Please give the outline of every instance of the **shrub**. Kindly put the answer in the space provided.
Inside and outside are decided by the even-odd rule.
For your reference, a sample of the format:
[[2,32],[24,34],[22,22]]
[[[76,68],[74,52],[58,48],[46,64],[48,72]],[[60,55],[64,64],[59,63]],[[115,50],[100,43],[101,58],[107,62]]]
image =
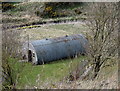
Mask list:
[[40,16],[40,11],[35,11],[35,14],[38,16]]
[[76,14],[81,14],[82,13],[80,9],[76,9],[74,10]]
[[6,2],[3,2],[2,5],[2,11],[4,12],[11,9],[15,8],[14,4]]

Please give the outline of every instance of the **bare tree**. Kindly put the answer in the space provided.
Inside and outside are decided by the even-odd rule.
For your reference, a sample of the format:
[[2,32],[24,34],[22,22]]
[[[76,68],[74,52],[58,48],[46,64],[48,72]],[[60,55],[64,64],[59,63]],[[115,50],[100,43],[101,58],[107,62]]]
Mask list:
[[[17,69],[14,69],[13,66],[14,66],[16,62],[15,61],[14,65],[10,65],[10,59],[12,58],[16,59],[15,58],[19,59],[20,57],[21,42],[20,38],[22,37],[20,37],[21,31],[11,30],[2,30],[2,65],[3,71],[2,69],[3,81],[3,89],[11,89],[15,88],[16,80],[18,76],[17,76],[19,72],[17,72],[17,73],[13,71]],[[3,25],[4,27],[4,24]]]
[[2,46],[3,50],[1,50],[5,53],[7,54],[5,55],[8,55],[12,57],[18,57],[19,55],[18,54],[20,53],[21,41],[21,36],[20,38],[21,31],[15,30],[3,30],[2,33],[2,42],[3,48]]
[[87,36],[89,43],[88,54],[88,58],[91,63],[92,64],[93,64],[94,75],[93,78],[96,78],[98,74],[98,73],[103,65],[110,59],[116,56],[117,54],[118,45],[117,47],[118,39],[118,19],[119,17],[118,13],[119,11],[118,7],[118,3],[107,3],[103,2],[105,3],[92,3],[88,4],[87,13],[87,18],[88,16],[86,23],[89,29],[89,35],[87,32]]

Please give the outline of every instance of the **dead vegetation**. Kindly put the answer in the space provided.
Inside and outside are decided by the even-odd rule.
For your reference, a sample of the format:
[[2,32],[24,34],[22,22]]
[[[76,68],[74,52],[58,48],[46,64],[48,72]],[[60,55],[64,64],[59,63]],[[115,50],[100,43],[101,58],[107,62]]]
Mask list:
[[106,65],[106,62],[110,61],[108,60],[114,57],[117,57],[118,53],[117,55],[118,39],[117,41],[118,37],[118,15],[119,10],[118,7],[118,3],[94,3],[89,5],[90,12],[88,11],[87,15],[88,19],[87,17],[88,22],[86,24],[88,25],[89,29],[89,34],[87,34],[87,38],[89,42],[88,53],[88,60],[89,60],[91,65],[93,65],[94,75],[93,79],[94,78],[96,78],[99,72],[104,65]]
[[[84,65],[77,65],[75,69],[72,71],[70,73],[67,81],[60,82],[56,83],[48,81],[43,84],[39,84],[32,87],[26,85],[26,89],[34,88],[35,89],[50,89],[48,88],[65,89],[67,88],[70,89],[117,89],[118,81],[116,69],[115,70],[110,68],[114,68],[117,64],[118,59],[116,60],[115,60],[117,56],[117,47],[118,49],[117,42],[117,37],[118,21],[118,17],[117,13],[118,7],[114,6],[118,4],[114,3],[92,3],[94,4],[89,7],[90,11],[89,13],[88,11],[88,18],[87,16],[88,21],[87,23],[88,27],[84,30],[90,29],[87,31],[83,31],[84,27],[79,25],[79,23],[68,26],[69,27],[61,26],[56,26],[58,27],[48,25],[42,26],[38,28],[28,29],[21,29],[17,31],[11,30],[3,30],[3,51],[2,49],[3,55],[3,60],[2,58],[3,66],[3,71],[9,79],[8,78],[9,86],[7,83],[6,87],[11,86],[10,88],[14,88],[16,84],[14,80],[16,78],[12,78],[12,73],[10,72],[13,72],[8,63],[8,58],[11,57],[20,57],[20,49],[21,41],[25,40],[27,40],[27,36],[29,35],[31,41],[32,40],[45,38],[49,38],[63,36],[71,34],[80,33],[87,33],[87,37],[90,43],[90,45],[88,55],[88,60],[90,65],[81,68]],[[21,19],[32,19],[29,21],[36,19],[37,21],[38,17],[30,18],[34,16],[30,16],[28,12],[27,14],[22,16],[23,18]],[[104,67],[105,69],[105,74],[101,75],[103,72]],[[91,77],[92,76],[88,74],[94,74],[94,76],[92,75],[93,80],[90,79]],[[107,73],[112,73],[111,75],[107,76],[106,72]],[[6,20],[10,20],[11,23],[15,20],[12,21],[11,18]],[[90,67],[94,67],[92,72]],[[74,28],[71,28],[70,26],[74,26]],[[86,71],[90,69],[89,73]],[[4,26],[6,26],[6,21]],[[107,69],[106,69],[107,66],[109,68]],[[81,75],[83,75],[82,79]],[[107,70],[111,69],[110,71]],[[86,67],[88,68],[84,69]]]

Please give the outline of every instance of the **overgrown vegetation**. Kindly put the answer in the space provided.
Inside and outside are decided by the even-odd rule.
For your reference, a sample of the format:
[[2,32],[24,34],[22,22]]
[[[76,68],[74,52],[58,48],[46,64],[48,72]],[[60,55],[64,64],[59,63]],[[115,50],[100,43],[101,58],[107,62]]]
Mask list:
[[[75,64],[76,65],[82,60],[86,58],[84,57],[78,57],[80,58],[71,59],[61,60],[49,63],[49,64],[40,65],[34,66],[30,63],[24,63],[24,69],[19,75],[18,84],[16,86],[21,89],[22,88],[26,88],[28,86],[32,88],[35,86],[39,86],[45,83],[59,82],[64,80],[68,78],[66,77],[70,75],[68,74],[72,71],[70,70],[75,68]],[[15,71],[17,68],[18,70],[20,66],[19,65],[23,64],[19,62],[18,63],[17,61],[16,66],[14,66]]]
[[[39,2],[28,2],[30,3],[26,2],[28,3],[17,3],[19,4],[14,3],[16,4],[6,3],[11,5],[15,7],[11,9],[10,9],[5,12],[3,12],[3,17],[2,21],[6,23],[7,23],[4,27],[7,29],[9,27],[15,26],[16,25],[27,24],[33,25],[32,21],[33,22],[35,23],[33,24],[41,24],[44,20],[45,19],[57,19],[55,20],[51,20],[57,22],[57,23],[64,21],[65,19],[67,23],[68,20],[70,21],[84,19],[82,18],[86,15],[84,15],[83,8],[84,4],[82,3],[68,3],[62,2],[64,3],[60,2],[52,3],[45,2],[47,3]],[[72,16],[72,19],[66,19],[70,17],[71,18]],[[65,6],[66,8],[63,7]],[[58,19],[61,18],[63,19]],[[66,6],[67,4],[67,8]],[[80,14],[80,18],[79,16]],[[77,16],[79,17],[76,17]],[[12,21],[14,22],[11,22]]]
[[2,2],[2,11],[4,12],[11,9],[15,8],[14,4],[16,3],[10,2]]
[[4,30],[2,32],[2,65],[3,71],[2,69],[3,75],[2,73],[3,77],[3,90],[10,89],[15,89],[16,82],[17,80],[17,76],[19,73],[14,71],[14,69],[12,68],[15,63],[11,65],[9,61],[11,61],[11,58],[13,58],[13,60],[17,59],[17,60],[21,58],[21,50],[20,52],[21,47],[20,32],[20,31]]
[[118,14],[119,10],[118,7],[118,3],[94,3],[89,5],[90,13],[88,10],[87,22],[88,20],[87,24],[89,28],[89,34],[87,34],[88,42],[89,40],[88,54],[88,58],[93,66],[94,73],[94,77],[92,78],[96,78],[99,72],[103,66],[107,64],[105,63],[114,57],[117,58],[117,51],[118,45],[117,47],[118,41],[118,24],[119,26],[118,20],[119,16]]
[[12,89],[16,89],[16,88],[18,81],[18,80],[20,76],[21,71],[22,72],[24,68],[24,64],[22,63],[21,63],[18,65],[17,66],[18,59],[13,58],[9,57],[8,57],[5,59],[6,58],[2,59],[2,62],[3,74],[2,73],[3,77],[2,89],[3,91],[6,90],[4,91]]
[[[86,3],[73,3],[61,2],[51,3],[45,2],[47,3],[37,2],[30,2],[25,3],[21,3],[15,4],[7,3],[3,4],[3,27],[9,28],[7,26],[20,25],[22,26],[17,28],[13,30],[9,29],[8,30],[4,29],[3,28],[2,45],[2,54],[3,80],[3,90],[14,89],[18,88],[22,89],[28,88],[26,89],[35,88],[56,88],[56,84],[52,84],[56,82],[68,81],[69,82],[79,80],[82,70],[85,74],[84,78],[91,76],[92,72],[93,72],[92,78],[95,78],[101,76],[100,78],[103,77],[103,72],[107,79],[107,74],[113,74],[117,68],[115,67],[117,64],[118,59],[117,58],[117,53],[118,45],[117,47],[118,42],[117,38],[118,28],[118,17],[119,19],[118,10],[118,3],[87,3],[89,7],[86,7]],[[47,38],[59,37],[61,36],[73,34],[77,34],[80,33],[86,34],[86,36],[89,42],[88,53],[87,57],[80,56],[80,57],[72,59],[60,60],[61,61],[52,62],[48,64],[40,65],[35,66],[30,63],[21,62],[21,42],[26,41],[25,37],[29,35],[31,41],[32,40]],[[76,20],[81,20],[81,19],[86,21],[86,25],[81,21],[82,22],[71,24],[73,23],[68,24],[52,25],[34,25],[45,21],[50,22],[50,21],[59,22],[66,20],[70,20],[71,21],[75,19]],[[81,67],[79,64],[83,59],[88,61],[89,65],[85,66],[81,71]],[[45,87],[49,83],[52,85],[49,87]],[[93,71],[89,70],[91,66]],[[27,26],[23,26],[24,24],[29,25]],[[58,88],[62,88],[59,85]],[[65,88],[65,86],[62,87]],[[84,11],[83,9],[84,6]],[[111,69],[112,71],[109,70]],[[43,85],[46,84],[45,86]]]
[[[78,8],[78,7],[82,7],[82,4],[84,3],[78,2],[80,3],[72,2],[73,3],[65,2],[53,2],[55,3],[50,2],[46,2],[45,4],[45,8],[41,14],[40,11],[38,11],[34,12],[38,15],[39,15],[44,18],[53,18],[64,17],[73,15],[77,15],[78,13],[78,15],[82,13],[82,12],[81,8]],[[76,8],[77,6],[77,9]]]
[[[72,59],[56,62],[49,64],[47,64],[43,66],[38,66],[34,67],[33,65],[28,63],[23,63],[26,65],[22,65],[24,64],[18,62],[19,59],[20,61],[21,55],[21,50],[20,52],[21,42],[21,30],[11,30],[7,29],[9,30],[3,30],[3,57],[2,62],[4,63],[3,66],[3,71],[5,74],[5,83],[3,83],[3,89],[10,89],[21,88],[25,86],[25,85],[29,85],[30,86],[35,84],[36,80],[36,78],[37,74],[42,73],[44,73],[43,74],[41,79],[44,83],[45,79],[47,82],[47,78],[51,80],[58,81],[59,81],[68,75],[71,68],[66,65],[72,65],[71,61],[73,64],[77,64],[83,58],[74,59],[74,60]],[[4,12],[4,14],[10,13],[7,15],[12,15],[12,14],[16,16],[17,12],[23,12],[25,11],[24,7],[26,7],[23,5],[19,6],[18,4],[19,7],[16,6],[16,8],[8,10],[9,11]],[[15,19],[7,18],[6,20],[6,17],[3,21],[3,27],[7,25],[9,23],[17,23],[23,21],[20,19]],[[27,74],[29,69],[33,70],[35,70],[31,72],[31,75]],[[42,38],[43,38],[48,35],[38,35]],[[54,31],[50,33],[53,38],[53,33],[55,33]],[[58,36],[59,32],[56,30],[57,35],[56,33],[55,35]],[[58,71],[60,71],[61,72],[57,74]],[[67,74],[62,74],[62,72],[65,73]],[[41,33],[44,33],[42,30]],[[30,6],[33,4],[29,4]],[[45,71],[45,73],[43,72],[41,71]],[[68,34],[70,32],[69,30]],[[36,33],[39,34],[41,34],[40,33]],[[51,69],[55,68],[54,69],[54,70]],[[41,81],[40,82],[37,83],[41,83]],[[37,31],[39,32],[38,29]],[[27,70],[22,70],[25,69]],[[29,82],[30,79],[30,84]],[[29,25],[28,27],[30,27]],[[57,68],[58,66],[58,70]],[[27,76],[27,80],[26,78]],[[36,5],[37,7],[37,4]],[[19,14],[18,15],[19,17]],[[61,27],[62,29],[62,26]],[[42,70],[39,70],[40,69]]]

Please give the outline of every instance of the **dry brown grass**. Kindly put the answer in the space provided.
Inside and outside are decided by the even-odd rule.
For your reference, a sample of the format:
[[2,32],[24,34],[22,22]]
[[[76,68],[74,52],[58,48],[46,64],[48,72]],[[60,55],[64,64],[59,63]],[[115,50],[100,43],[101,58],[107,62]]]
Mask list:
[[22,35],[20,35],[27,39],[27,35],[29,35],[31,41],[32,40],[37,40],[45,38],[51,38],[63,36],[67,35],[76,34],[82,33],[85,34],[87,30],[88,29],[84,26],[85,25],[80,23],[82,22],[79,22],[75,23],[69,23],[55,24],[57,25],[53,24],[41,25],[41,27],[37,28],[27,29],[23,29],[19,30],[22,31]]
[[[68,83],[64,82],[59,82],[55,83],[50,81],[45,82],[42,84],[37,85],[33,87],[32,88],[37,89],[118,89],[118,85],[117,72],[114,72],[116,73],[111,76],[107,78],[109,79],[100,79],[92,81],[92,80],[83,81],[81,80],[73,81]],[[26,88],[30,88],[29,86],[26,86]]]

